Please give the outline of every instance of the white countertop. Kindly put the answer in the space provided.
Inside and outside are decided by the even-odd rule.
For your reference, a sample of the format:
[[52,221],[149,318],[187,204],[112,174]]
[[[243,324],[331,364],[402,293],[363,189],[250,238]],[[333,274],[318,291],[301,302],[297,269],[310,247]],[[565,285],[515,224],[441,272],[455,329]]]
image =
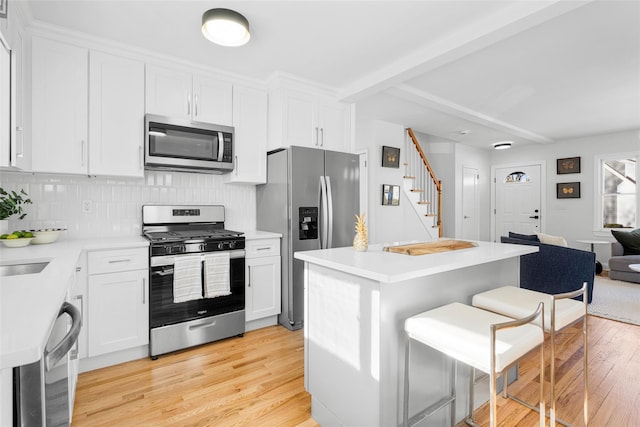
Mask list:
[[246,241],[247,240],[256,240],[274,238],[282,238],[282,234],[281,233],[277,233],[265,231],[256,230],[252,230],[250,231],[245,231],[244,233]]
[[476,265],[538,252],[538,246],[485,242],[479,241],[477,247],[424,255],[413,256],[382,251],[383,245],[370,245],[367,252],[357,252],[351,247],[324,250],[300,251],[294,254],[295,258],[304,261],[373,280],[386,283],[393,283]]
[[50,261],[49,265],[40,273],[2,277],[0,285],[0,370],[34,362],[40,359],[51,327],[66,296],[68,286],[75,272],[75,268],[82,250],[100,250],[148,246],[148,241],[141,236],[68,240],[61,236],[60,240],[50,244],[40,245],[31,245],[21,248],[9,248],[2,246],[0,250],[0,263],[11,264],[27,262]]

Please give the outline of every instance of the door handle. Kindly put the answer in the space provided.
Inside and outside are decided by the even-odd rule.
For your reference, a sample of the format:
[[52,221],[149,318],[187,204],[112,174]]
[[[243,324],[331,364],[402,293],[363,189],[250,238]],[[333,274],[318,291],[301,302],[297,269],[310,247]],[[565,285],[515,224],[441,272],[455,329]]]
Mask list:
[[535,219],[539,219],[539,216],[537,215],[533,216],[531,216],[528,218]]

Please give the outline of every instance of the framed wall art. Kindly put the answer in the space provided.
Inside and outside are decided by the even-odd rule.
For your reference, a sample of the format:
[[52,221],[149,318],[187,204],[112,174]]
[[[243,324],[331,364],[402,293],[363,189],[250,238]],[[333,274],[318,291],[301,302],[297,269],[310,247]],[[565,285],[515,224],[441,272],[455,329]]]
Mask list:
[[580,182],[571,182],[569,183],[557,183],[557,199],[580,198]]
[[382,205],[397,206],[399,205],[400,187],[396,185],[382,184]]
[[382,148],[382,167],[399,168],[400,148],[384,146]]
[[573,157],[569,158],[565,158],[557,159],[557,174],[568,174],[579,173],[581,172],[580,157]]

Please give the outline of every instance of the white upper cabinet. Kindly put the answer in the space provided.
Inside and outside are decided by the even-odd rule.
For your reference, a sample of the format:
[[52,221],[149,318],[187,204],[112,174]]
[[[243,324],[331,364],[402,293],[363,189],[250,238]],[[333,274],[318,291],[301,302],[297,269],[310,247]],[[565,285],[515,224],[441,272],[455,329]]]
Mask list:
[[225,175],[226,182],[257,184],[266,183],[266,159],[267,137],[267,91],[243,86],[234,86],[233,97],[233,125],[235,129],[235,148],[234,169],[231,173]]
[[193,75],[187,72],[153,65],[146,65],[146,112],[152,114],[202,122],[232,126],[232,86],[230,82],[219,79],[215,79],[200,75]]
[[88,174],[88,49],[34,36],[32,40],[32,128],[33,170],[40,172]]
[[350,147],[349,138],[350,128],[349,109],[347,104],[341,103],[328,96],[286,87],[280,87],[270,92],[269,105],[269,149],[272,149],[294,145],[338,151],[348,151]]
[[89,170],[91,174],[139,177],[144,177],[143,156],[144,132],[144,107],[145,99],[144,90],[145,68],[143,62],[120,57],[97,51],[90,51],[89,88],[89,117],[90,165]]
[[2,142],[0,156],[0,166],[21,170],[31,170],[31,154],[30,147],[25,136],[25,104],[24,100],[25,92],[24,62],[25,42],[24,29],[20,20],[15,14],[11,14],[5,36],[9,39],[2,43],[10,46],[10,51],[4,48],[0,49],[0,89],[0,104],[2,109],[0,131]]
[[233,107],[233,87],[230,82],[202,76],[193,75],[193,120],[196,121],[231,126],[233,122]]

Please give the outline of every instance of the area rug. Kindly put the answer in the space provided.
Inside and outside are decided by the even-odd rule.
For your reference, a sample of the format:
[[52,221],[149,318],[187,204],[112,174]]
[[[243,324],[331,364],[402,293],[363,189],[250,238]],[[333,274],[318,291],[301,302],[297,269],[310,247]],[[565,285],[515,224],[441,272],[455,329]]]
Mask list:
[[594,286],[592,303],[588,305],[588,313],[597,316],[632,324],[640,325],[640,284],[636,284],[617,280],[612,280],[607,277],[596,276]]

